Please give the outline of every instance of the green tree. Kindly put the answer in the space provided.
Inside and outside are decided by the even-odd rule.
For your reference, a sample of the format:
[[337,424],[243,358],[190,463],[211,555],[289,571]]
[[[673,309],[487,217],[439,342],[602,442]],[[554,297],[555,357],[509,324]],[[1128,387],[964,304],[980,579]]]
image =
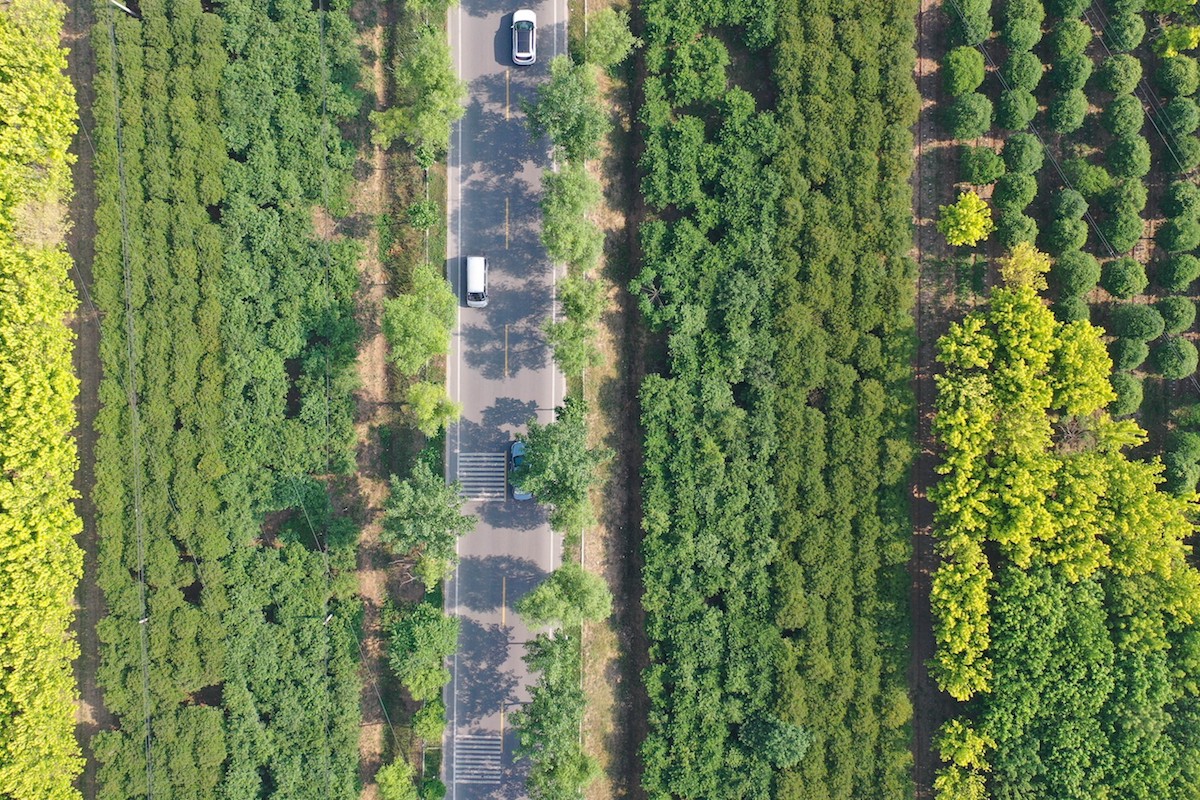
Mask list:
[[461,405],[451,400],[447,392],[445,384],[425,381],[419,381],[408,386],[405,407],[415,426],[426,436],[434,436],[451,422],[460,416],[462,409]]
[[416,785],[414,781],[415,773],[411,764],[402,754],[394,761],[380,768],[376,774],[375,780],[380,800],[418,800],[418,794]]
[[945,122],[948,130],[954,138],[962,140],[976,138],[986,133],[991,127],[993,110],[991,101],[981,93],[973,92],[961,96],[953,100],[946,112]]
[[1118,371],[1127,371],[1135,369],[1142,365],[1149,355],[1149,346],[1145,341],[1123,338],[1117,338],[1110,345],[1110,352],[1113,362],[1114,369]]
[[1099,74],[1099,81],[1102,88],[1116,95],[1125,95],[1132,94],[1139,84],[1142,77],[1142,68],[1139,60],[1129,54],[1119,54],[1104,58]]
[[993,183],[1005,173],[1005,164],[1001,156],[989,147],[964,145],[960,152],[960,169],[963,181],[976,185],[985,185]]
[[408,223],[419,230],[427,230],[438,224],[441,218],[441,209],[434,200],[422,200],[414,203],[407,208]]
[[1129,299],[1145,291],[1149,282],[1143,265],[1135,259],[1128,257],[1122,257],[1107,263],[1103,268],[1101,278],[1101,284],[1106,291],[1120,299]]
[[1170,336],[1153,350],[1153,361],[1159,373],[1165,378],[1174,380],[1189,377],[1196,372],[1198,361],[1198,354],[1196,346],[1189,340],[1176,336]]
[[526,103],[524,107],[531,130],[537,135],[547,135],[568,161],[578,164],[599,156],[599,144],[608,131],[608,122],[600,102],[599,89],[593,64],[575,64],[564,54],[550,59],[550,79],[538,86],[536,103]]
[[576,274],[570,274],[559,286],[560,297],[564,318],[558,321],[547,321],[543,328],[559,368],[568,376],[579,376],[586,368],[598,366],[603,361],[595,340],[597,323],[606,303],[604,286],[601,282]]
[[618,65],[624,61],[634,49],[642,46],[642,40],[632,34],[630,29],[628,12],[622,9],[604,8],[589,15],[584,51],[586,61],[606,70]]
[[1044,149],[1040,141],[1031,134],[1023,131],[1010,135],[1004,145],[1002,154],[1008,169],[1011,172],[1033,175],[1041,169],[1044,159]]
[[390,347],[389,359],[404,375],[415,375],[434,357],[448,353],[450,333],[456,318],[457,300],[448,282],[431,264],[420,264],[413,272],[411,292],[384,300],[382,327]]
[[1164,330],[1164,322],[1162,316],[1153,306],[1137,304],[1123,304],[1114,309],[1112,330],[1119,336],[1145,341],[1154,340],[1161,336]]
[[1143,385],[1141,380],[1127,372],[1119,372],[1112,375],[1110,379],[1111,384],[1116,394],[1116,398],[1109,404],[1109,411],[1114,416],[1123,416],[1134,413],[1140,408],[1143,398]]
[[995,229],[991,217],[991,210],[981,198],[973,192],[961,192],[955,205],[939,206],[940,217],[937,223],[938,230],[946,237],[948,243],[954,246],[972,246],[989,235]]
[[576,271],[588,271],[596,265],[603,247],[604,233],[587,215],[599,204],[602,197],[600,185],[582,163],[570,162],[563,165],[557,172],[548,171],[543,174],[542,221],[542,240],[552,261],[569,263]]
[[1180,55],[1173,58],[1164,59],[1155,75],[1155,80],[1159,88],[1167,94],[1174,96],[1189,96],[1195,93],[1200,86],[1200,72],[1197,68],[1197,63],[1195,59],[1189,56]]
[[414,462],[411,478],[401,481],[395,476],[390,477],[391,491],[384,507],[380,539],[398,554],[417,553],[423,566],[425,586],[432,586],[455,557],[457,539],[474,528],[476,518],[460,513],[464,501],[457,483],[448,485],[440,475],[435,475],[424,459]]
[[612,613],[612,595],[602,578],[583,569],[578,563],[568,562],[552,573],[550,577],[523,598],[517,606],[517,610],[528,624],[534,627],[547,625],[574,629],[584,621],[595,622],[603,620]]
[[1072,89],[1058,94],[1049,103],[1047,114],[1047,119],[1050,129],[1058,133],[1069,133],[1073,132],[1081,127],[1088,110],[1088,100],[1081,89]]
[[983,56],[976,47],[960,46],[951,49],[944,59],[943,70],[946,92],[954,98],[976,90],[983,82],[985,73]]
[[1191,328],[1196,318],[1196,303],[1189,298],[1175,296],[1161,299],[1154,305],[1164,319],[1164,332],[1168,334],[1180,334]]
[[390,609],[385,614],[385,625],[389,631],[388,658],[390,668],[415,700],[430,701],[440,696],[442,688],[450,678],[449,670],[444,667],[444,659],[456,650],[460,623],[457,617],[446,616],[442,610],[427,602],[420,602],[408,608]]
[[586,403],[572,394],[557,408],[555,422],[544,425],[530,419],[528,433],[517,437],[528,444],[524,461],[513,477],[513,482],[523,490],[533,493],[540,501],[551,506],[551,524],[558,530],[570,533],[578,532],[589,520],[588,492],[596,477],[595,470],[607,456],[605,451],[587,446]]
[[412,722],[414,734],[429,745],[438,745],[442,739],[446,723],[446,709],[440,697],[428,700],[415,712]]

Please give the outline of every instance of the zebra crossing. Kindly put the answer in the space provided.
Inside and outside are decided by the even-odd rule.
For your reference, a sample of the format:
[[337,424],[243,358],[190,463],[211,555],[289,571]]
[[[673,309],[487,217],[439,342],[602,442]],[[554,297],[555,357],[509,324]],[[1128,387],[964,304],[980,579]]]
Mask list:
[[474,501],[502,500],[506,497],[507,463],[507,454],[503,452],[460,453],[457,460],[456,479],[461,485],[461,493],[466,499]]
[[453,779],[456,784],[493,785],[501,783],[502,773],[501,757],[502,753],[502,739],[498,736],[463,734],[457,734],[454,738],[453,767]]

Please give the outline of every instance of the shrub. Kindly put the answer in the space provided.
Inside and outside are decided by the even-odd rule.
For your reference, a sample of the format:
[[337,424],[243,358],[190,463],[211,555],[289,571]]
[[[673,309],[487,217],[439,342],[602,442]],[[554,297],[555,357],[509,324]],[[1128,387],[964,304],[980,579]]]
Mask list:
[[1123,416],[1136,412],[1142,403],[1143,395],[1143,389],[1141,380],[1127,372],[1117,372],[1112,375],[1110,379],[1113,388],[1117,396],[1115,400],[1110,403],[1109,410],[1113,416]]
[[1019,18],[1007,22],[1001,32],[1001,41],[1011,54],[1031,50],[1042,38],[1041,22],[1026,18]]
[[1009,211],[1002,214],[996,224],[995,237],[1007,249],[1011,249],[1021,242],[1035,243],[1038,233],[1038,227],[1034,219],[1018,211]]
[[1106,153],[1106,157],[1111,173],[1114,177],[1133,178],[1141,178],[1149,172],[1151,164],[1151,155],[1149,145],[1146,139],[1138,134],[1120,138],[1111,144]]
[[1129,54],[1117,54],[1108,57],[1103,61],[1098,75],[1099,85],[1105,90],[1118,95],[1126,95],[1132,93],[1141,81],[1143,71],[1139,60]]
[[1164,319],[1164,333],[1169,334],[1180,334],[1191,328],[1195,321],[1196,315],[1196,305],[1190,298],[1174,296],[1163,298],[1154,305]]
[[1082,89],[1091,76],[1093,69],[1093,63],[1090,57],[1081,52],[1061,56],[1055,62],[1051,72],[1051,82],[1061,91]]
[[1145,207],[1147,199],[1147,191],[1144,183],[1139,180],[1127,179],[1115,182],[1101,198],[1102,206],[1111,213],[1140,213]]
[[985,185],[993,183],[1005,173],[1005,164],[1000,155],[990,148],[985,146],[974,147],[968,145],[961,148],[960,163],[960,170],[963,180],[974,185]]
[[[1046,9],[1051,15],[1064,18],[1064,22],[1079,22],[1075,18],[1081,16],[1087,9],[1090,5],[1089,0],[1049,0],[1046,4]],[[1059,23],[1060,28],[1063,23]],[[1090,28],[1088,32],[1090,38]]]
[[1047,115],[1047,119],[1050,129],[1058,133],[1070,133],[1081,127],[1088,109],[1087,99],[1081,89],[1074,89],[1057,95],[1049,104]]
[[1042,0],[1007,0],[1002,5],[1002,12],[1006,25],[1018,19],[1030,20],[1040,27],[1044,21],[1046,14]]
[[1158,284],[1169,291],[1180,292],[1187,291],[1193,281],[1200,277],[1200,258],[1187,253],[1178,253],[1171,256],[1161,263],[1158,270]]
[[1076,250],[1062,254],[1056,259],[1051,274],[1052,278],[1061,298],[1076,297],[1081,296],[1095,287],[1101,275],[1101,267],[1096,258],[1088,253]]
[[975,46],[960,46],[951,49],[947,54],[943,64],[944,83],[947,94],[956,97],[975,91],[983,82],[985,75],[984,56]]
[[1162,200],[1162,210],[1169,217],[1179,217],[1183,216],[1194,217],[1200,216],[1200,187],[1190,181],[1176,181],[1171,183]]
[[1193,250],[1200,246],[1200,225],[1195,218],[1187,217],[1170,218],[1157,232],[1157,243],[1169,253],[1181,253]]
[[1092,164],[1081,158],[1067,159],[1063,164],[1063,169],[1071,185],[1086,198],[1091,198],[1109,191],[1112,186],[1112,178],[1106,169],[1100,165]]
[[1145,24],[1140,14],[1135,12],[1124,12],[1116,14],[1109,19],[1106,31],[1110,49],[1116,52],[1122,53],[1134,50],[1141,42],[1145,34]]
[[1117,371],[1129,371],[1137,368],[1143,364],[1149,355],[1149,345],[1145,342],[1140,340],[1123,338],[1116,338],[1110,345],[1110,352],[1113,362],[1113,369]]
[[1181,337],[1170,337],[1153,349],[1153,361],[1157,370],[1164,378],[1174,380],[1185,378],[1195,374],[1200,357],[1194,343]]
[[1011,89],[1002,91],[996,108],[995,122],[998,127],[1008,130],[1018,131],[1027,127],[1037,114],[1038,107],[1036,99],[1029,91],[1022,89]]
[[1108,217],[1102,218],[1098,224],[1101,234],[1112,249],[1117,252],[1129,252],[1141,238],[1144,228],[1144,222],[1137,212],[1129,211],[1112,212]]
[[993,195],[993,202],[997,209],[1005,213],[1022,210],[1030,204],[1036,195],[1037,189],[1037,183],[1033,176],[1020,173],[1009,173],[1000,178],[997,182]]
[[1179,496],[1187,495],[1194,491],[1200,478],[1200,464],[1186,459],[1182,453],[1169,452],[1164,455],[1163,460],[1165,468],[1163,474],[1164,480],[1162,484],[1163,490]]
[[1045,229],[1043,239],[1045,250],[1052,255],[1057,256],[1081,249],[1086,244],[1088,232],[1088,224],[1081,219],[1063,218],[1054,218]]
[[1149,341],[1159,338],[1163,333],[1165,325],[1162,316],[1153,306],[1138,304],[1122,304],[1113,311],[1112,318],[1112,332],[1118,336],[1145,341]]
[[1032,92],[1038,85],[1042,77],[1044,68],[1039,58],[1030,52],[1012,52],[1005,63],[1000,67],[999,74],[1010,89],[1018,89]]
[[1179,137],[1188,135],[1194,132],[1200,124],[1200,109],[1195,101],[1188,97],[1176,97],[1168,102],[1163,111],[1166,127],[1172,136]]
[[1088,211],[1088,203],[1080,193],[1071,189],[1064,189],[1057,194],[1052,203],[1052,215],[1057,218],[1082,219]]
[[990,35],[992,28],[992,22],[989,14],[990,6],[989,0],[959,0],[958,13],[953,18],[954,39],[958,45],[973,46],[981,43]]
[[1186,463],[1200,463],[1200,433],[1189,431],[1177,431],[1172,433],[1169,439],[1168,450]]
[[1149,286],[1144,266],[1135,259],[1128,257],[1122,257],[1109,262],[1102,269],[1101,286],[1113,296],[1122,299],[1128,299],[1141,293]]
[[1084,298],[1075,296],[1063,298],[1053,305],[1053,312],[1056,319],[1064,323],[1089,320],[1090,314],[1090,307]]
[[952,137],[959,139],[972,139],[982,135],[990,129],[992,116],[992,102],[981,93],[975,92],[958,97],[950,105],[946,114],[946,126]]
[[1117,137],[1122,137],[1135,134],[1141,130],[1145,118],[1143,108],[1140,101],[1131,95],[1122,95],[1113,99],[1103,110],[1100,115],[1100,123],[1108,132]]
[[1027,132],[1018,132],[1010,135],[1003,147],[1003,157],[1009,172],[1032,175],[1040,170],[1044,161],[1044,147],[1035,135]]
[[1173,96],[1189,96],[1195,93],[1200,86],[1200,71],[1194,58],[1186,55],[1179,55],[1172,58],[1164,59],[1155,74],[1155,82],[1162,91]]
[[1172,143],[1170,166],[1182,173],[1188,172],[1200,165],[1200,139],[1194,136],[1183,136],[1175,139]]
[[955,204],[939,206],[940,215],[936,227],[946,238],[948,243],[954,246],[973,245],[988,236],[994,229],[991,217],[991,210],[984,201],[975,192],[961,192]]

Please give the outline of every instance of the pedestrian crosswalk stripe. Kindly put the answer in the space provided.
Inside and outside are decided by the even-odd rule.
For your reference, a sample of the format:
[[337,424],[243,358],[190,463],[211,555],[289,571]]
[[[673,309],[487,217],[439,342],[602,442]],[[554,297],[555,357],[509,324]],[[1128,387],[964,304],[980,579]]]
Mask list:
[[453,782],[460,784],[499,784],[502,776],[501,756],[502,752],[502,739],[497,735],[475,735],[461,734],[454,737],[453,770]]
[[506,495],[506,454],[502,452],[484,452],[482,453],[459,453],[457,461],[456,479],[461,485],[461,495],[470,500],[478,501],[487,500],[503,500]]

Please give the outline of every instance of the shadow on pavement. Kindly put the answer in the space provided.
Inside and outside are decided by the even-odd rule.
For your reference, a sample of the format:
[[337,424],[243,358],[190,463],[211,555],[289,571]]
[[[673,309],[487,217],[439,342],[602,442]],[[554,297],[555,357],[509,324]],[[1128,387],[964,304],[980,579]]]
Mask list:
[[497,624],[483,625],[469,618],[462,617],[458,645],[458,663],[455,698],[456,718],[463,724],[475,724],[485,717],[499,713],[501,708],[514,700],[518,681],[513,672],[503,669],[509,653],[509,639],[507,629]]
[[474,612],[486,612],[498,610],[502,602],[506,598],[509,614],[515,614],[516,603],[535,586],[545,578],[546,573],[539,565],[528,559],[510,556],[472,557],[463,558],[458,565],[457,583],[458,589],[457,603]]

